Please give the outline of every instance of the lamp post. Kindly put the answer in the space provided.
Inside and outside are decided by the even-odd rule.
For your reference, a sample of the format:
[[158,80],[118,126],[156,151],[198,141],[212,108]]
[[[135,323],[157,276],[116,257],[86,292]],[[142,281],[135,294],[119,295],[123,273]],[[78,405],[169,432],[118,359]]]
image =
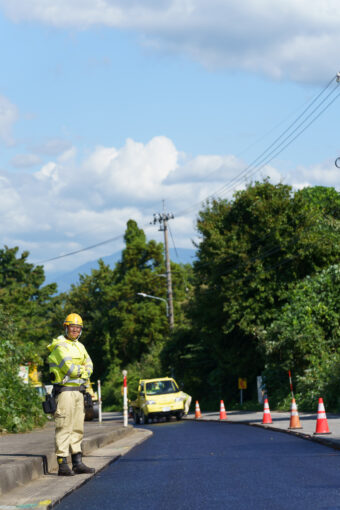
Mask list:
[[168,303],[166,299],[151,295],[141,292],[137,293],[137,295],[139,295],[145,298],[150,298],[163,301],[166,305],[166,314],[168,318],[169,316],[169,310]]

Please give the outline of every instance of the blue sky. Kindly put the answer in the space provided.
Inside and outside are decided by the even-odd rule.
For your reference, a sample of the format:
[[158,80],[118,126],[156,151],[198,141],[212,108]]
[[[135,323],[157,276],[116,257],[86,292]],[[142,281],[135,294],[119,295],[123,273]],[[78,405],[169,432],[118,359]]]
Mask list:
[[[85,247],[124,233],[126,221],[132,217],[147,230],[147,236],[162,240],[155,227],[146,227],[153,213],[162,210],[162,198],[175,214],[202,200],[236,177],[285,130],[340,69],[338,23],[340,7],[335,0],[277,0],[274,12],[270,1],[202,0],[125,0],[24,0],[0,1],[0,34],[2,71],[0,77],[0,189],[3,199],[0,208],[2,243],[30,251],[30,261],[38,262]],[[340,171],[334,167],[334,159],[340,155],[339,120],[340,99],[334,102],[297,140],[252,176],[258,178],[269,175],[273,183],[282,181],[297,188],[315,184],[332,186],[340,191]],[[123,244],[117,242],[44,264],[47,272],[66,272],[86,262],[117,251]],[[177,247],[190,248],[198,207],[172,221],[172,231]],[[246,179],[241,177],[225,196],[245,186]],[[331,99],[340,92],[334,79]]]

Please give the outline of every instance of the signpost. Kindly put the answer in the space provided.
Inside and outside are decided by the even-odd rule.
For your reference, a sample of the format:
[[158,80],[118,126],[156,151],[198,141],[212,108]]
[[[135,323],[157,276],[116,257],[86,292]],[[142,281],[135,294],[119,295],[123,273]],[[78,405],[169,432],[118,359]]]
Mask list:
[[243,378],[238,378],[238,388],[240,391],[240,404],[242,407],[243,403],[243,390],[246,389],[247,389],[247,379]]
[[127,371],[125,370],[122,371],[123,377],[123,421],[123,426],[126,427],[128,426],[128,411],[127,392]]
[[99,423],[102,423],[102,408],[101,391],[101,381],[99,380],[97,381],[97,385],[98,403],[99,406],[98,413],[99,411],[98,418]]

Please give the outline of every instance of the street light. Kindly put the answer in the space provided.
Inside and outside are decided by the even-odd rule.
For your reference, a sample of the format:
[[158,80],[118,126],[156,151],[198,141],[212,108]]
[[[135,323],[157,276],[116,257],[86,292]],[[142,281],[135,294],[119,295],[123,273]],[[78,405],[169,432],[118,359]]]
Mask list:
[[158,297],[141,292],[140,292],[136,294],[139,295],[145,298],[150,298],[163,301],[166,305],[166,313],[167,317],[169,316],[168,303],[166,299]]

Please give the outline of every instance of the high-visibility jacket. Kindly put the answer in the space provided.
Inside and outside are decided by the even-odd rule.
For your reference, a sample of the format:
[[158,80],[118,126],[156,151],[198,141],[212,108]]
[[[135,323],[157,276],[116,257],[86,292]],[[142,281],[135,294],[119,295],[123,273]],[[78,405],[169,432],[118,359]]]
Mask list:
[[47,346],[50,352],[48,360],[52,383],[57,384],[61,384],[67,386],[79,386],[85,382],[91,376],[93,369],[93,365],[91,359],[82,343],[77,340],[71,340],[61,335],[57,338],[53,339],[52,343]]

